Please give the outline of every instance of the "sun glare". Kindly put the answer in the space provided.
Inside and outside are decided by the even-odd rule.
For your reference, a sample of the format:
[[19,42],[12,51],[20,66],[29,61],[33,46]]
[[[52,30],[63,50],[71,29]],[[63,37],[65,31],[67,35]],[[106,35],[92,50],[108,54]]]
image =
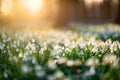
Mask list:
[[102,0],[85,0],[85,3],[90,4],[94,3],[92,2],[99,3],[103,2],[103,0]]
[[26,0],[26,5],[30,13],[35,13],[40,9],[42,8],[42,0]]
[[2,0],[1,5],[1,12],[5,15],[9,15],[13,7],[13,1],[11,0]]

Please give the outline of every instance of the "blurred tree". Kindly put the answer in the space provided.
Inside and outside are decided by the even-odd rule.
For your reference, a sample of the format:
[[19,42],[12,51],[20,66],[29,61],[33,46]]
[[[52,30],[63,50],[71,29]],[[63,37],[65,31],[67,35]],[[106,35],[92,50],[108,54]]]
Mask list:
[[79,0],[79,5],[78,9],[79,13],[79,20],[84,22],[85,20],[86,22],[87,16],[87,9],[86,11],[85,1],[83,0]]
[[119,24],[120,24],[120,0],[118,2],[118,10],[117,17],[115,22]]
[[55,25],[58,26],[62,26],[66,25],[68,21],[67,16],[68,16],[67,13],[67,2],[64,0],[58,0],[56,1],[57,5],[57,10],[55,18]]
[[1,0],[0,1],[0,15],[1,13]]
[[[58,9],[57,14],[55,20],[55,25],[60,26],[64,26],[68,24],[69,20],[69,12],[70,14],[69,7],[71,6],[71,2],[73,4],[79,3],[79,0],[56,0],[57,6],[58,4]],[[73,5],[72,7],[75,7],[74,10],[76,7],[75,6],[77,5]],[[72,16],[71,15],[71,17],[72,17]]]
[[103,17],[105,21],[110,21],[111,11],[111,4],[112,0],[103,0]]
[[2,0],[0,0],[0,20],[1,18],[1,8]]

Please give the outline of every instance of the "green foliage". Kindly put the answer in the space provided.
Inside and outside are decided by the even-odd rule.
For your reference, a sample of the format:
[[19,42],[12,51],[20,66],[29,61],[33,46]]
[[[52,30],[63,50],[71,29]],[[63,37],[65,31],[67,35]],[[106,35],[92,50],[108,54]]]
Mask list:
[[120,35],[119,31],[116,31],[111,29],[107,30],[105,29],[100,32],[94,31],[93,33],[91,30],[87,30],[87,32],[78,32],[78,31],[74,29],[74,31],[72,30],[65,31],[52,29],[40,31],[35,30],[34,32],[30,30],[26,30],[30,32],[24,32],[24,36],[22,31],[17,31],[13,32],[9,31],[6,28],[6,31],[1,31],[0,34],[0,78],[1,80],[5,80],[9,79],[11,80],[16,79],[21,80],[27,79],[54,80],[62,80],[66,79],[71,80],[101,80],[119,80],[120,78],[120,44],[119,40]]

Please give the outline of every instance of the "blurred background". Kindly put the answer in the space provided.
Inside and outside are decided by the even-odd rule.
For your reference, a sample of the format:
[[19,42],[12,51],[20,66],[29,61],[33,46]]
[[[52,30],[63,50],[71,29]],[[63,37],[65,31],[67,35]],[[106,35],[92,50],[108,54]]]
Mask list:
[[47,23],[54,24],[58,26],[62,26],[67,25],[71,23],[90,23],[94,24],[99,23],[111,23],[120,24],[120,0],[0,0],[0,24],[6,24],[13,23],[20,24],[24,24],[29,23],[27,24],[34,23],[36,24],[41,23]]

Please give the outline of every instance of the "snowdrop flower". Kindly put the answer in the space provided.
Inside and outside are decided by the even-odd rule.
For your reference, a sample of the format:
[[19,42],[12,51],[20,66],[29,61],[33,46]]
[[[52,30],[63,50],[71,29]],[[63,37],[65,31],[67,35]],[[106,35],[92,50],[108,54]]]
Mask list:
[[10,41],[12,39],[9,37],[8,36],[7,41]]
[[22,59],[25,63],[26,62],[32,59],[30,57],[29,55],[31,54],[27,52],[25,53],[24,54],[24,55]]
[[66,47],[70,45],[70,41],[66,41],[65,44]]
[[118,58],[116,62],[113,63],[112,67],[116,67],[119,66],[120,62],[120,58]]
[[63,78],[64,77],[64,73],[60,71],[56,71],[55,74],[56,77],[59,78]]
[[92,50],[93,53],[97,53],[98,52],[98,48],[96,47],[95,46]]
[[44,51],[44,48],[41,48],[39,52],[40,55],[43,55]]
[[80,60],[75,60],[74,62],[74,66],[80,66],[82,64]]
[[103,59],[103,63],[106,64],[112,64],[116,62],[117,60],[117,56],[113,54],[108,54],[104,56]]
[[88,75],[90,76],[95,74],[96,72],[95,73],[95,68],[93,67],[91,67],[89,71],[89,74]]
[[37,62],[36,58],[32,57],[34,58],[30,58],[32,59],[32,63],[35,64],[37,64]]
[[36,64],[38,65],[35,65],[35,73],[37,77],[41,77],[45,75],[45,72],[40,65]]
[[16,48],[16,52],[19,52],[19,50],[20,49]]
[[29,49],[27,50],[31,49],[33,51],[37,50],[36,49],[35,44],[29,43],[28,43],[26,47],[26,49]]
[[35,44],[31,44],[31,46],[30,47],[32,51],[35,51],[36,49]]
[[82,57],[82,56],[84,53],[82,51],[78,53],[78,55],[81,59]]
[[36,71],[35,73],[37,77],[41,77],[45,75],[45,71],[41,70]]
[[85,64],[87,66],[95,66],[99,65],[99,60],[97,59],[91,58],[87,60]]
[[63,55],[62,54],[62,50],[58,49],[57,50],[53,50],[52,53],[53,58],[54,57]]
[[23,73],[27,73],[31,71],[32,69],[28,66],[25,64],[23,65],[22,66],[22,71]]
[[48,75],[47,78],[47,80],[56,80],[56,76],[52,75]]
[[111,53],[114,53],[112,52],[117,51],[118,44],[117,46],[116,42],[113,42],[110,47]]
[[80,43],[80,48],[86,48],[87,44],[87,41],[84,41]]
[[10,49],[10,46],[6,46],[7,49]]
[[95,39],[90,39],[90,41],[88,41],[89,45],[92,44],[92,46],[98,46],[98,45]]
[[7,37],[5,33],[2,33],[2,39],[6,39]]
[[42,70],[42,66],[41,66],[37,64],[35,66],[35,70],[38,71],[38,70]]
[[20,58],[23,57],[23,53],[19,53],[19,55],[18,55]]
[[101,49],[100,51],[104,52],[105,48],[106,50],[106,46],[105,42],[101,42],[98,44]]
[[75,42],[73,42],[69,45],[71,49],[75,48],[77,45]]
[[72,80],[70,76],[68,76],[63,79],[65,80]]
[[16,44],[12,44],[12,47],[16,49],[17,48]]
[[50,69],[56,69],[57,66],[56,65],[54,61],[55,60],[49,60],[47,64]]
[[71,49],[69,48],[65,48],[66,53],[67,52],[71,52]]
[[35,41],[35,39],[32,39],[33,44]]
[[62,64],[66,63],[66,58],[62,57],[58,59],[57,62],[58,64]]
[[0,49],[3,50],[4,48],[3,44],[0,44]]
[[91,66],[93,67],[90,67],[90,70],[85,72],[83,76],[86,78],[87,77],[95,75],[96,71],[95,72],[95,67]]
[[66,66],[72,67],[74,65],[74,61],[70,60],[68,60],[66,64],[68,65]]
[[4,50],[3,49],[3,53],[6,53],[8,51]]
[[3,74],[4,78],[8,78],[8,75],[5,71]]
[[62,48],[58,45],[55,45],[54,48],[55,50],[60,49]]
[[3,39],[3,43],[6,43],[7,42],[6,39]]
[[109,48],[110,47],[112,43],[111,39],[108,39],[105,43],[106,48]]

